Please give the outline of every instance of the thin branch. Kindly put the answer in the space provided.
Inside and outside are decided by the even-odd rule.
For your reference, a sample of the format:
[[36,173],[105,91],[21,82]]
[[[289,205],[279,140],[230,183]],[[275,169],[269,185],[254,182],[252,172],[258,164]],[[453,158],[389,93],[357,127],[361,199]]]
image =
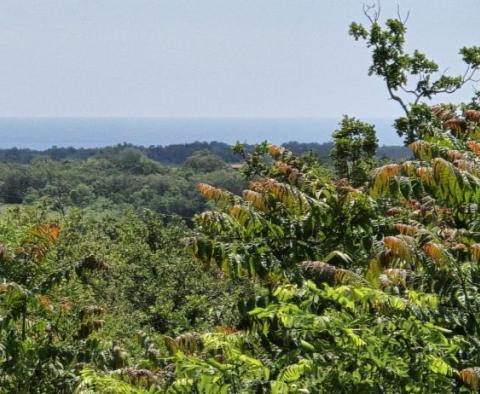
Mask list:
[[369,11],[373,8],[375,7],[372,5],[363,4],[363,10],[364,14],[369,20],[371,24],[374,24],[375,22],[371,16],[370,15]]
[[[466,83],[471,82],[476,82],[480,81],[473,78],[476,73],[477,69],[476,68],[472,68],[468,66],[464,74],[463,74],[461,83],[457,86],[450,88],[446,88],[442,89],[432,90],[432,93],[436,94],[440,94],[444,93],[451,94],[462,88]],[[445,73],[444,72],[441,76],[441,77],[445,75]]]
[[[464,74],[463,79],[463,84],[464,84],[471,81],[475,82],[479,82],[478,81],[473,78],[476,73],[478,70],[478,68],[474,67],[472,68],[469,66],[468,65],[467,69]],[[470,70],[470,75],[468,75],[468,74]]]
[[[413,94],[416,98],[413,105],[417,104],[422,98],[426,97],[431,100],[431,96],[439,94],[452,94],[462,88],[466,83],[470,82],[474,82],[476,83],[480,81],[480,79],[478,80],[473,78],[476,73],[477,69],[469,66],[463,75],[462,80],[459,85],[450,88],[436,89],[431,88],[422,92],[418,93],[414,91],[406,89],[405,87],[401,86],[399,87],[406,93]],[[448,68],[440,75],[440,79],[447,74]],[[420,76],[420,80],[424,79]]]
[[420,100],[424,95],[422,94],[418,94],[417,93],[416,98],[414,102],[414,105],[417,105]]
[[467,67],[463,76],[464,81],[466,77],[467,77],[468,73],[470,70],[470,66],[467,66]]
[[410,11],[411,10],[407,11],[405,18],[402,18],[400,10],[400,6],[397,2],[397,15],[398,19],[401,23],[405,25],[407,22],[410,16]]
[[382,9],[380,0],[377,0],[377,10],[375,14],[376,21],[377,20],[379,20],[381,12]]
[[416,96],[419,95],[413,90],[408,89],[403,86],[400,86],[401,89],[406,93],[412,94]]
[[[368,4],[364,3],[363,6],[363,11],[365,15],[369,20],[371,24],[377,23],[380,17],[381,9],[381,7],[380,0],[377,0],[377,4]],[[370,11],[375,10],[372,15]]]

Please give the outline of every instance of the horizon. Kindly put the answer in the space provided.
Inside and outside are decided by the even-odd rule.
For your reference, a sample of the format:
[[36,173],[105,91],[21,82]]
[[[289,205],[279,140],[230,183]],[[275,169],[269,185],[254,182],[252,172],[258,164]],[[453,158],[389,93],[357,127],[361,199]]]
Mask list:
[[[142,146],[182,144],[198,141],[215,141],[233,144],[237,141],[255,144],[266,140],[278,144],[294,141],[305,143],[322,143],[331,141],[333,131],[338,128],[340,118],[292,118],[275,118],[259,117],[255,118],[239,117],[160,117],[0,117],[0,148],[10,148],[14,147],[44,150],[54,146],[84,148],[116,145],[124,142]],[[393,119],[366,119],[375,125],[380,145],[396,146],[403,144],[392,127]]]

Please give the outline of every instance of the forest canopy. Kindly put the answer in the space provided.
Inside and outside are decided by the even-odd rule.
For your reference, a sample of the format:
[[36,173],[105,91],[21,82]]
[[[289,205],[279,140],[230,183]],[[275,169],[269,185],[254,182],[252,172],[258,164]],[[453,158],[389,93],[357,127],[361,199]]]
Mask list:
[[[468,71],[462,76],[437,75],[438,66],[419,51],[405,52],[406,20],[399,17],[381,22],[379,13],[367,7],[368,26],[352,23],[350,33],[373,51],[370,73],[384,79],[389,95],[405,109],[405,115],[396,121],[397,130],[406,139],[409,155],[392,158],[379,157],[375,128],[362,120],[346,116],[334,132],[328,155],[316,155],[314,147],[294,143],[278,146],[267,142],[253,146],[238,143],[227,152],[220,144],[141,148],[126,145],[96,150],[54,148],[43,153],[22,150],[3,151],[0,169],[0,197],[3,201],[0,218],[0,393],[138,393],[273,393],[472,393],[480,391],[480,107],[477,95],[468,103],[430,105],[432,96],[456,90],[471,82],[480,64],[480,48],[474,47],[460,49]],[[413,103],[398,96],[412,78],[420,78],[411,92]]]

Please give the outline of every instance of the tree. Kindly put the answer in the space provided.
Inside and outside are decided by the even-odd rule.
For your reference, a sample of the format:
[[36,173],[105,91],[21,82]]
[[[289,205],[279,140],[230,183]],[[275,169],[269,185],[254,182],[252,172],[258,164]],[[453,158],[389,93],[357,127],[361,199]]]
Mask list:
[[[213,262],[231,277],[249,277],[269,290],[258,291],[256,299],[251,301],[243,324],[229,331],[177,337],[169,348],[176,361],[174,389],[195,392],[315,392],[320,386],[324,392],[389,393],[403,392],[476,392],[480,386],[480,363],[478,337],[480,330],[480,268],[479,218],[477,205],[480,201],[480,112],[471,106],[457,115],[460,130],[447,127],[433,130],[433,135],[410,145],[416,159],[384,165],[373,170],[368,187],[355,189],[343,183],[319,179],[313,167],[282,147],[261,145],[246,161],[244,172],[252,176],[250,187],[240,197],[203,184],[198,186],[201,193],[218,204],[218,209],[201,215],[197,221],[197,235],[187,243],[196,257],[209,267]],[[437,118],[445,115],[437,107],[431,111]]]
[[334,146],[331,152],[331,156],[334,162],[336,173],[338,178],[348,178],[354,186],[358,186],[364,183],[368,178],[368,172],[372,169],[374,162],[374,158],[378,144],[375,131],[374,126],[351,117],[344,116],[340,129],[335,130],[333,134]]
[[203,150],[195,152],[185,160],[184,166],[191,168],[196,171],[201,172],[211,172],[227,168],[225,161],[217,155],[206,150]]
[[83,256],[77,260],[70,260],[57,251],[58,245],[65,235],[58,223],[45,222],[46,212],[17,210],[4,212],[0,224],[0,312],[2,317],[0,321],[0,393],[17,393],[21,394],[54,392],[63,393],[73,392],[76,382],[75,373],[76,363],[97,361],[101,350],[98,341],[89,336],[103,326],[104,320],[100,319],[103,309],[89,303],[87,287],[82,286],[80,278],[89,278],[91,271],[102,271],[106,266],[92,255]]
[[370,23],[368,28],[354,21],[350,26],[349,33],[356,40],[364,40],[372,52],[372,63],[369,69],[369,75],[375,75],[381,77],[385,82],[390,98],[397,101],[406,115],[396,120],[395,125],[398,134],[404,138],[406,144],[422,138],[423,134],[429,130],[429,124],[434,118],[426,104],[436,96],[445,93],[452,93],[463,87],[467,83],[474,80],[474,76],[480,67],[480,46],[462,47],[459,52],[466,65],[465,73],[458,75],[449,75],[444,72],[439,72],[439,65],[417,49],[408,54],[405,47],[406,23],[409,15],[402,19],[400,12],[397,18],[387,19],[383,28],[380,22],[380,5],[364,6],[364,12]]

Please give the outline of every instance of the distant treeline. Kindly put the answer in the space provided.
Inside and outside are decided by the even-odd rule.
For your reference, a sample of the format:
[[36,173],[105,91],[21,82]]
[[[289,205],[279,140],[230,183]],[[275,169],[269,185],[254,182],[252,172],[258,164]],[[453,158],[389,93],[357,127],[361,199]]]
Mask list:
[[[16,148],[0,149],[0,162],[28,164],[34,159],[39,156],[48,157],[53,160],[57,161],[68,160],[83,160],[93,156],[99,156],[115,154],[127,148],[134,148],[140,151],[149,158],[164,164],[168,164],[172,165],[184,163],[187,158],[197,151],[208,151],[220,157],[225,161],[229,163],[233,163],[239,161],[239,157],[233,153],[230,145],[222,142],[196,142],[184,144],[176,144],[164,146],[159,145],[146,147],[129,144],[120,144],[113,146],[97,148],[53,147],[43,151],[24,148]],[[328,158],[330,151],[333,146],[333,142],[321,143],[301,143],[292,141],[284,144],[283,145],[297,154],[303,154],[311,151],[320,158]],[[378,149],[377,156],[381,158],[387,158],[395,160],[409,157],[411,151],[407,148],[402,146],[383,146]]]
[[[328,142],[320,144],[318,143],[302,143],[292,141],[282,145],[287,148],[296,154],[302,154],[306,153],[310,151],[314,153],[317,157],[322,158],[326,158],[329,156],[330,152],[333,147],[333,142]],[[393,160],[397,160],[404,159],[410,157],[411,153],[410,149],[404,146],[388,146],[384,145],[379,147],[377,151],[377,158],[387,158]]]

